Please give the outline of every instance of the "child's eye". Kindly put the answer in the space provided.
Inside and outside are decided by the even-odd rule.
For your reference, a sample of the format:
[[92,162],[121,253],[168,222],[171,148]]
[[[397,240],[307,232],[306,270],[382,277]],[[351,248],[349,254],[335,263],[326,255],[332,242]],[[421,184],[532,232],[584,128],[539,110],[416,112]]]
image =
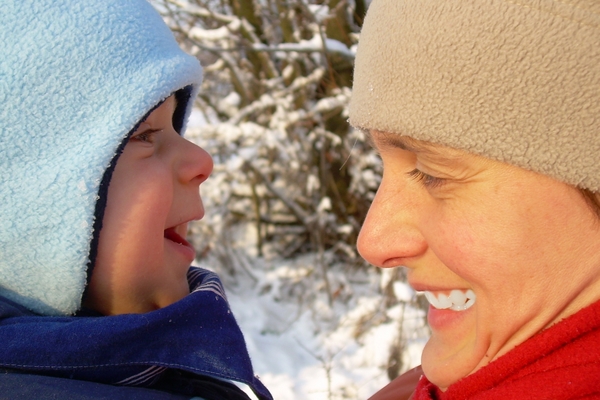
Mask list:
[[154,134],[157,132],[152,130],[153,131],[145,131],[138,134],[133,134],[135,135],[131,136],[130,140],[146,143],[152,144],[154,141]]
[[408,176],[421,183],[426,187],[431,188],[437,187],[443,184],[445,180],[441,178],[434,177],[430,175],[426,174],[418,169],[415,169],[409,172],[408,171]]

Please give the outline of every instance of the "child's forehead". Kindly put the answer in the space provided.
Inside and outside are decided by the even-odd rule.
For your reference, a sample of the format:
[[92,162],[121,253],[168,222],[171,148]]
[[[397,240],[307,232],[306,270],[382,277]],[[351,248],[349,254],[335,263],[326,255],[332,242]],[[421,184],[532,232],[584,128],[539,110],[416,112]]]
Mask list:
[[177,103],[175,96],[176,95],[172,95],[166,99],[151,112],[147,116],[140,124],[140,128],[146,125],[150,125],[158,119],[163,117],[166,115],[172,116],[175,110]]

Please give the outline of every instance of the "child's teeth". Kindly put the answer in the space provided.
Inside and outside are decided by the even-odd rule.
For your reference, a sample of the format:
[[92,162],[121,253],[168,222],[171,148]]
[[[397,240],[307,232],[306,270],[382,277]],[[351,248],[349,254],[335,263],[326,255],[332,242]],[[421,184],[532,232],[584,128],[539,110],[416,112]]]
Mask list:
[[441,309],[450,309],[456,311],[463,311],[471,307],[475,303],[476,297],[472,290],[467,290],[465,293],[461,290],[452,290],[448,296],[441,293],[436,296],[434,293],[426,291],[424,293],[427,299],[434,308]]

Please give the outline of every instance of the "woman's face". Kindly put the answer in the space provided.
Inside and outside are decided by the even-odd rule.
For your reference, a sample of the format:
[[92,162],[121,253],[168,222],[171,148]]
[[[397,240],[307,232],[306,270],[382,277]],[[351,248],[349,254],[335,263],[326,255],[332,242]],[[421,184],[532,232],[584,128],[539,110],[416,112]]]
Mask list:
[[540,174],[452,149],[433,145],[392,134],[372,132],[372,140],[382,159],[384,168],[382,180],[358,239],[358,249],[366,260],[379,267],[407,266],[409,283],[415,290],[425,292],[431,303],[427,319],[433,333],[422,354],[422,365],[428,379],[442,389],[486,365],[546,327],[600,298],[600,224],[588,205],[575,188]]

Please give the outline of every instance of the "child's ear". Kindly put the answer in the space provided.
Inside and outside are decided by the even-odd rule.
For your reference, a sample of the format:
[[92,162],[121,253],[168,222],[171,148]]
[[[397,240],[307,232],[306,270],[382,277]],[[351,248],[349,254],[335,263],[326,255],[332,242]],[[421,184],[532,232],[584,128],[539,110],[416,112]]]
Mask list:
[[187,86],[175,92],[175,98],[176,104],[172,119],[173,128],[180,134],[184,125],[187,108],[189,103],[191,99],[192,86]]

